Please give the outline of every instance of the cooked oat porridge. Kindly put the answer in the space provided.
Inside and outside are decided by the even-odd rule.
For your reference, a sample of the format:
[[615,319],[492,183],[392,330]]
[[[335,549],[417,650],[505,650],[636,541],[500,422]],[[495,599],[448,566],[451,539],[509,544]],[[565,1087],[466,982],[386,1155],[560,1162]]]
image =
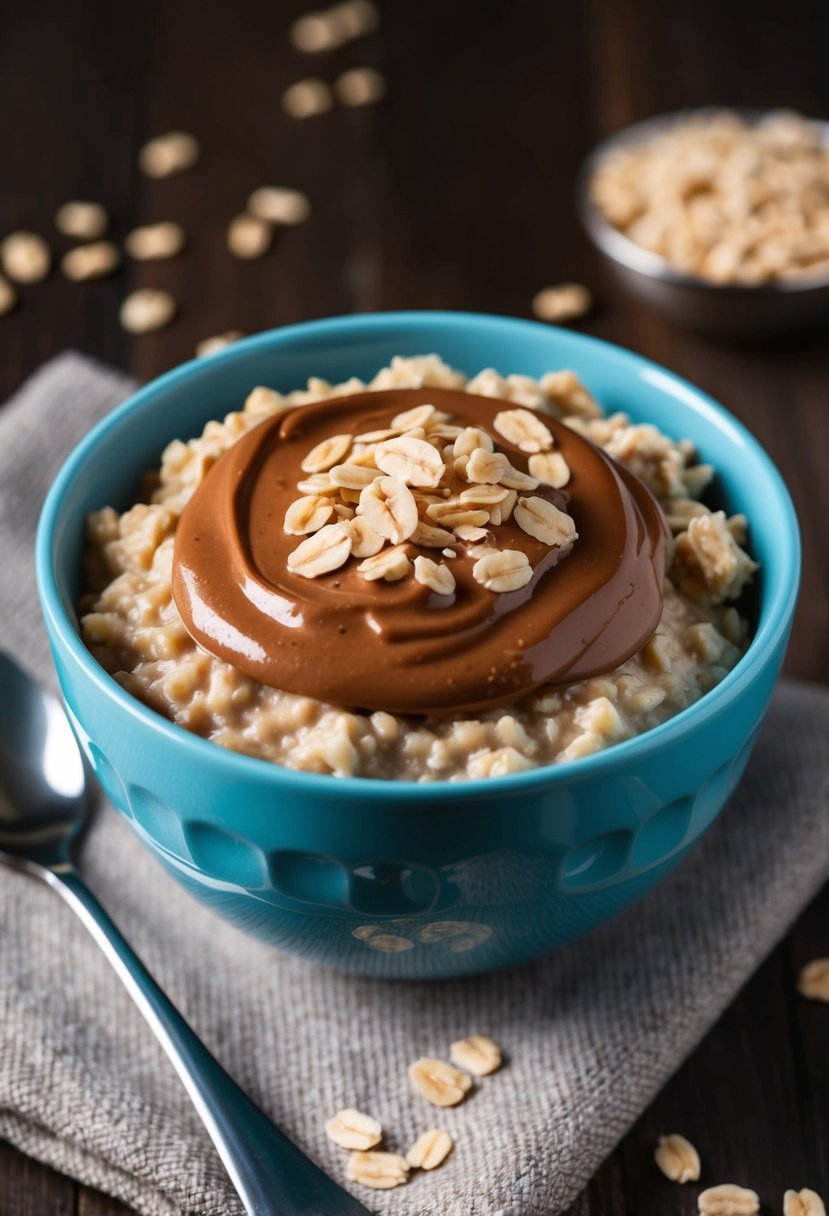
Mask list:
[[654,727],[701,697],[727,675],[745,649],[749,626],[736,605],[757,566],[746,552],[747,520],[709,509],[701,500],[714,469],[698,461],[692,445],[618,412],[608,416],[572,371],[551,371],[538,380],[486,370],[470,379],[433,355],[394,359],[368,383],[310,380],[307,389],[284,394],[255,387],[241,409],[207,425],[199,438],[169,444],[141,502],[121,515],[109,506],[89,517],[82,633],[92,653],[126,690],[182,727],[235,751],[305,771],[424,782],[496,776],[583,757]]

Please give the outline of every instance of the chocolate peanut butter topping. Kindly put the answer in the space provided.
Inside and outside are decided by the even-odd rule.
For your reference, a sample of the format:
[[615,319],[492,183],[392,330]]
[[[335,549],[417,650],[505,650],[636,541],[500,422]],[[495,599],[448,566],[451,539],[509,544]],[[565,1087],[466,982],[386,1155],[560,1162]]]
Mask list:
[[238,440],[213,466],[181,515],[175,538],[173,596],[188,631],[205,650],[269,686],[351,708],[409,713],[476,710],[516,700],[541,685],[564,684],[614,670],[646,644],[661,619],[666,527],[659,505],[636,477],[575,431],[550,418],[508,403],[453,390],[428,388],[364,392],[303,406],[263,422]]

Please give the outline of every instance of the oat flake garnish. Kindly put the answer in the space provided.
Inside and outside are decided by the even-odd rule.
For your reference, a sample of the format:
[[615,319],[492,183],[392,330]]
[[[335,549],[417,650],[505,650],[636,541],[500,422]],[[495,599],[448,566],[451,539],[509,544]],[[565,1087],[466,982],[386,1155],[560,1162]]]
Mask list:
[[420,555],[414,559],[414,576],[417,582],[428,587],[438,595],[450,595],[454,592],[456,584],[454,575],[444,564],[436,562],[430,558]]
[[379,553],[385,545],[385,538],[378,533],[361,517],[355,516],[349,523],[349,528],[352,544],[351,550],[352,556],[359,558],[369,558]]
[[437,412],[434,405],[424,404],[412,408],[393,417],[391,424],[393,428],[398,428],[402,431],[415,427],[426,427],[435,417]]
[[375,480],[360,493],[358,513],[362,515],[373,529],[388,539],[394,544],[398,544],[410,538],[416,529],[418,522],[417,504],[410,489],[399,479],[387,476]]
[[507,457],[502,453],[496,453],[483,448],[476,448],[469,456],[465,469],[465,476],[468,481],[480,483],[493,484],[499,482],[508,474],[510,467]]
[[351,536],[347,522],[326,525],[302,543],[288,556],[287,563],[289,571],[307,578],[314,578],[337,569],[345,563],[351,553]]
[[311,473],[325,472],[339,464],[350,448],[352,441],[351,435],[346,434],[338,434],[325,439],[312,448],[305,457],[300,466],[303,471]]
[[473,567],[473,577],[490,591],[502,593],[517,590],[524,586],[531,580],[533,571],[526,554],[517,550],[502,550],[485,554],[476,561]]
[[531,455],[528,463],[530,474],[540,482],[556,488],[562,488],[567,484],[570,478],[570,469],[564,457],[558,452],[544,452]]
[[525,532],[549,546],[560,546],[574,542],[578,535],[572,517],[556,508],[555,505],[542,498],[534,496],[529,498],[519,497],[514,512],[515,520]]
[[408,574],[412,564],[402,545],[392,548],[385,548],[361,562],[357,568],[363,578],[370,582],[381,579],[385,581],[397,581]]
[[329,498],[317,495],[309,495],[298,499],[287,509],[283,525],[285,531],[293,535],[301,535],[317,532],[328,522],[334,510],[334,505]]
[[499,412],[494,419],[494,428],[501,436],[525,453],[537,453],[550,450],[553,446],[553,435],[538,415],[526,408]]
[[375,453],[375,462],[378,468],[389,475],[397,478],[408,486],[419,487],[436,487],[444,474],[444,465],[440,454],[436,448],[422,439],[409,437],[405,435],[379,443]]

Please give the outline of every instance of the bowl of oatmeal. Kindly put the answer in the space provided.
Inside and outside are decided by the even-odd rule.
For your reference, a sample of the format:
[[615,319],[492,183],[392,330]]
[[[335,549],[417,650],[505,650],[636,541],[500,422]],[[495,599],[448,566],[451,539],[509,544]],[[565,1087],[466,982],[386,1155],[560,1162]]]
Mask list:
[[718,337],[755,338],[825,322],[829,315],[829,125],[790,111],[753,111],[708,108],[660,116],[626,128],[600,143],[579,175],[578,206],[586,230],[625,287],[672,320]]
[[532,957],[585,931],[639,897],[677,863],[719,813],[745,768],[782,660],[798,590],[799,540],[791,500],[772,463],[745,428],[697,389],[633,354],[589,338],[518,320],[451,313],[402,313],[316,321],[258,336],[150,383],[94,429],[69,458],[44,505],[37,551],[41,602],[70,717],[85,754],[106,793],[165,867],[204,903],[252,934],[325,963],[376,976],[433,977],[490,969]]

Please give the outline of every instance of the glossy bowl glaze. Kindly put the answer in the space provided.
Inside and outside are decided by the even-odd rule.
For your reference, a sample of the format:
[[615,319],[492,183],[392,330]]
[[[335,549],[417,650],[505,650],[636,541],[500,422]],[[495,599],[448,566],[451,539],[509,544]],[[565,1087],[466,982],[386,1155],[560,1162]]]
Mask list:
[[[777,470],[750,434],[714,401],[665,370],[629,352],[589,338],[525,321],[455,313],[406,313],[356,316],[289,327],[248,339],[211,358],[187,364],[145,387],[96,427],[68,458],[47,499],[38,531],[37,562],[42,607],[66,703],[86,757],[110,798],[165,867],[198,898],[241,928],[277,946],[338,967],[381,977],[441,977],[495,968],[536,956],[597,925],[642,895],[672,868],[710,825],[741,777],[773,689],[790,629],[799,578],[799,537],[792,504]],[[109,503],[122,510],[135,499],[140,472],[155,465],[170,438],[194,436],[208,420],[238,407],[254,384],[293,389],[314,374],[335,381],[356,375],[367,379],[394,356],[429,352],[471,374],[486,366],[537,376],[549,369],[573,368],[605,406],[691,439],[719,471],[711,500],[750,518],[752,554],[763,564],[756,595],[757,631],[746,655],[715,691],[657,729],[585,759],[496,779],[427,784],[336,778],[298,772],[229,752],[172,724],[128,695],[95,661],[80,640],[76,615],[85,513]]]
[[[755,285],[719,284],[678,270],[662,256],[640,246],[612,225],[591,198],[589,185],[603,159],[614,152],[643,144],[693,112],[679,112],[656,117],[627,127],[598,144],[579,174],[576,201],[582,224],[620,282],[628,291],[672,322],[714,337],[743,340],[760,339],[817,325],[829,320],[829,275],[798,277]],[[768,112],[759,110],[737,110],[749,122],[756,122]],[[822,132],[823,141],[829,146],[829,123],[815,122]]]

